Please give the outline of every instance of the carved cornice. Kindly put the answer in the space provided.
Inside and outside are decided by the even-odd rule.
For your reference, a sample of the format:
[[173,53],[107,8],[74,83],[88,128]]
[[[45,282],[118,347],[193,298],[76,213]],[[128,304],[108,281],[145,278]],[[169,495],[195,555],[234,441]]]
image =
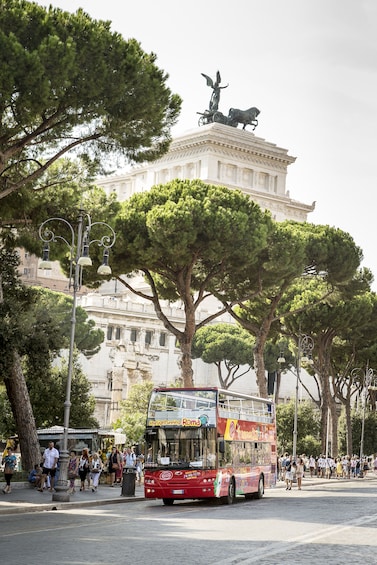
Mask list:
[[127,173],[123,175],[116,175],[100,180],[103,185],[120,183],[124,179],[134,177],[145,172],[157,171],[167,167],[171,168],[176,162],[178,166],[184,166],[188,159],[197,164],[201,157],[213,155],[225,160],[224,163],[238,165],[243,163],[251,168],[256,167],[286,173],[287,166],[295,162],[296,158],[288,155],[288,151],[262,139],[247,131],[217,123],[213,123],[188,132],[172,141],[168,153],[152,163],[135,166]]
[[157,163],[162,162],[176,154],[178,155],[185,151],[195,148],[196,153],[201,146],[205,146],[206,150],[215,149],[223,151],[223,153],[236,155],[245,154],[245,159],[249,159],[251,155],[268,161],[266,162],[276,161],[286,166],[296,161],[296,158],[289,155],[287,150],[256,136],[252,133],[247,131],[217,123],[213,123],[191,131],[173,140],[170,147],[168,155],[155,162]]

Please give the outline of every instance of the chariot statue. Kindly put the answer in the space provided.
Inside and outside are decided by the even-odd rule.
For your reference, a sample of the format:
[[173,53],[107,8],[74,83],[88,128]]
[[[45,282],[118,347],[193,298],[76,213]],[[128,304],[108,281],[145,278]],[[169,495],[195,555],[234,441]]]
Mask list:
[[233,127],[238,127],[238,123],[243,124],[243,128],[245,131],[246,125],[251,125],[254,130],[258,124],[257,118],[260,112],[258,108],[252,107],[246,110],[242,110],[235,108],[230,108],[227,116],[219,111],[219,106],[221,90],[226,88],[230,85],[221,86],[221,76],[219,71],[217,71],[215,80],[211,79],[208,75],[201,73],[206,80],[207,85],[212,89],[212,93],[209,103],[209,108],[203,112],[197,112],[200,116],[198,124],[200,126],[215,122],[221,123]]

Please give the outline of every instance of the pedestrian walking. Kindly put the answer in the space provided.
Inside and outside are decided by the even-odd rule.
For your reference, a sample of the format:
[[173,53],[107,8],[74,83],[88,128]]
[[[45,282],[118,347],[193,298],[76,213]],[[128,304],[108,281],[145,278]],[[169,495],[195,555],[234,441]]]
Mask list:
[[339,479],[343,477],[343,464],[342,459],[338,457],[336,460],[336,465],[335,470],[336,474],[336,478]]
[[296,471],[296,475],[298,490],[301,490],[302,488],[302,479],[304,475],[304,468],[305,470],[304,462],[303,458],[299,457],[297,461]]
[[121,469],[121,460],[120,455],[118,449],[114,446],[109,456],[108,463],[108,469],[110,477],[111,486],[113,487],[115,483],[116,479],[116,473],[120,471]]
[[374,473],[377,474],[377,454],[374,459],[373,464]]
[[286,479],[286,475],[287,467],[291,467],[292,458],[287,452],[282,456],[281,463],[281,480],[285,481]]
[[293,463],[290,456],[289,459],[286,460],[285,465],[285,474],[286,490],[291,490],[293,481]]
[[136,456],[134,452],[133,448],[127,447],[124,453],[124,462],[126,467],[135,467],[136,461]]
[[85,491],[85,481],[89,472],[89,452],[87,448],[84,448],[80,457],[78,467],[78,472],[80,479],[81,482],[80,491]]
[[76,451],[72,450],[71,450],[70,454],[70,458],[68,464],[68,470],[69,490],[69,494],[71,494],[75,493],[75,481],[78,476],[78,471],[79,461],[76,454]]
[[316,463],[315,458],[311,455],[310,454],[309,461],[309,466],[310,476],[311,478],[315,476],[316,470]]
[[97,492],[100,477],[102,470],[102,463],[99,457],[98,453],[94,452],[92,455],[92,458],[90,464],[90,477],[92,481],[92,492]]
[[139,485],[141,484],[143,476],[143,469],[144,461],[144,457],[141,453],[136,459],[136,479]]
[[8,447],[6,451],[6,455],[2,460],[2,465],[4,465],[4,475],[6,486],[1,490],[5,494],[11,494],[11,481],[13,474],[16,469],[17,465],[17,458],[13,452],[12,448]]
[[47,477],[49,477],[50,483],[49,490],[52,492],[54,489],[54,484],[58,461],[60,455],[58,450],[54,446],[54,442],[50,441],[48,446],[45,450],[43,456],[43,461],[42,474],[40,486],[39,491],[43,492],[44,487]]

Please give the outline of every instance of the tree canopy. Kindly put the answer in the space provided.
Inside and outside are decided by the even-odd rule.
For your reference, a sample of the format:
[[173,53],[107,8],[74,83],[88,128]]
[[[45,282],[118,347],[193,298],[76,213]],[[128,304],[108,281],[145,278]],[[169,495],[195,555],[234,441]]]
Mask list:
[[121,154],[125,159],[136,161],[154,160],[166,151],[171,140],[170,129],[177,119],[181,103],[179,96],[172,93],[166,85],[168,75],[156,66],[156,54],[146,54],[135,39],[124,40],[120,34],[111,31],[109,22],[92,20],[81,8],[74,15],[51,6],[47,9],[27,0],[0,0],[0,114],[1,118],[0,141],[0,199],[25,188],[40,188],[44,186],[43,175],[50,165],[66,153],[82,147],[84,159],[98,162],[102,155]]
[[[293,342],[297,344],[301,334],[309,335],[314,342],[313,357],[314,362],[311,373],[317,384],[318,398],[314,399],[321,409],[322,427],[322,451],[324,451],[329,410],[332,418],[332,453],[337,456],[338,443],[337,424],[339,415],[337,405],[338,400],[344,405],[348,424],[348,439],[351,440],[351,395],[352,383],[350,377],[351,368],[358,364],[362,368],[369,360],[373,363],[376,358],[375,336],[376,332],[376,297],[369,289],[370,274],[368,270],[362,270],[355,273],[353,277],[334,288],[333,292],[324,299],[322,299],[327,287],[326,280],[297,281],[291,288],[281,305],[281,311],[298,312],[295,316],[288,315],[284,318],[285,332],[293,337]],[[359,381],[357,389],[363,388]]]
[[[181,367],[185,386],[193,386],[191,352],[192,339],[198,329],[225,311],[220,309],[197,322],[195,316],[199,307],[211,294],[231,298],[239,291],[248,295],[253,291],[244,273],[251,273],[255,279],[258,275],[256,268],[261,250],[266,246],[268,233],[271,228],[270,214],[262,212],[259,206],[239,191],[207,184],[199,180],[175,180],[163,185],[154,186],[147,193],[137,193],[124,203],[115,226],[117,240],[112,254],[118,280],[135,293],[153,302],[157,316],[164,324],[167,330],[175,335],[180,345],[182,354]],[[169,319],[164,313],[161,300],[179,301],[185,313],[184,327]],[[132,286],[132,279],[121,275],[140,271],[149,283],[150,293],[143,292]]]
[[216,365],[218,374],[219,383],[221,387],[227,389],[231,387],[234,382],[248,372],[253,365],[253,352],[254,340],[248,331],[244,330],[237,325],[226,323],[217,323],[200,328],[196,333],[193,341],[192,354],[193,358],[199,357],[206,363],[212,363]]
[[[238,308],[229,309],[237,321],[255,336],[256,340],[254,355],[259,392],[262,397],[267,395],[264,361],[264,349],[267,339],[277,335],[281,318],[295,317],[303,309],[310,310],[314,303],[320,303],[338,287],[342,287],[355,276],[362,257],[360,248],[356,246],[352,238],[347,232],[327,226],[288,221],[280,223],[274,223],[265,252],[261,255],[260,290],[251,300],[243,301]],[[314,296],[306,289],[313,284],[317,292]]]

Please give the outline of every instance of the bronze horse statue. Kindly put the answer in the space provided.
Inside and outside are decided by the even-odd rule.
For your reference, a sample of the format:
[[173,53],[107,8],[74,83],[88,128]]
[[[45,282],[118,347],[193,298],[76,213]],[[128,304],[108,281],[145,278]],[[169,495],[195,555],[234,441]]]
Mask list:
[[245,130],[246,125],[252,125],[254,130],[258,124],[257,117],[260,113],[259,109],[255,107],[252,107],[246,110],[242,110],[234,108],[230,108],[227,119],[227,124],[233,127],[237,127],[239,123],[243,124],[243,130]]

